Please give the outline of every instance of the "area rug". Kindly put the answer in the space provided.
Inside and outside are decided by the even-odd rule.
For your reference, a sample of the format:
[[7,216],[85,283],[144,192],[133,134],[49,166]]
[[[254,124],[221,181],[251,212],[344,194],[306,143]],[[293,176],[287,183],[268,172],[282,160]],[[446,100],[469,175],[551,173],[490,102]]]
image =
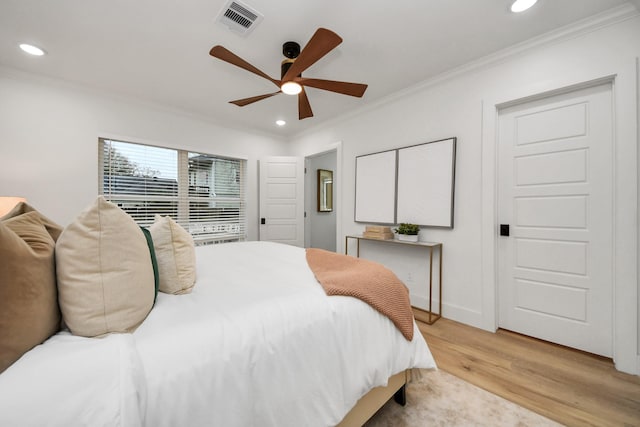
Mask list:
[[560,424],[471,384],[443,371],[413,370],[413,378],[407,387],[407,405],[403,407],[391,400],[384,405],[364,426],[371,427],[395,427],[456,426],[464,427],[479,426],[505,427],[544,426],[560,426]]

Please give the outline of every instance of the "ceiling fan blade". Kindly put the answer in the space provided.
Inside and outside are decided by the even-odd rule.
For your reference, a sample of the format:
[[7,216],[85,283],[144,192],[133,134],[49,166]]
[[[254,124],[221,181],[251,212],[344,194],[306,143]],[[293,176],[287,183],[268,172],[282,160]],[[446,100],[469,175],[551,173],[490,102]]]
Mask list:
[[342,42],[342,38],[330,30],[323,28],[319,28],[314,34],[282,79],[284,81],[288,81],[299,75],[304,71],[336,47]]
[[336,81],[319,79],[303,78],[305,77],[293,79],[302,85],[316,88],[356,97],[362,97],[368,86],[365,84]]
[[301,120],[309,117],[313,117],[313,113],[307,96],[303,87],[302,90],[298,95],[299,120]]
[[282,91],[278,91],[273,93],[256,96],[248,98],[232,101],[228,102],[238,106],[242,107],[261,100],[264,99],[271,97],[280,93]]
[[214,57],[246,70],[264,78],[270,81],[280,88],[281,82],[272,78],[260,70],[239,57],[220,45],[216,45],[209,51],[210,55]]

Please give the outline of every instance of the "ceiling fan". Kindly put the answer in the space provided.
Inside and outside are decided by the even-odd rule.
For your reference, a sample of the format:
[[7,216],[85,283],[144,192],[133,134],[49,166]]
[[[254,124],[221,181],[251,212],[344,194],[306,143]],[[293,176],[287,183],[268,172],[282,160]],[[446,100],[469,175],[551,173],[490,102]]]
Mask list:
[[367,88],[366,84],[327,80],[302,77],[301,74],[342,42],[342,38],[330,30],[320,27],[314,34],[301,52],[299,43],[289,41],[283,44],[283,53],[286,58],[281,64],[281,80],[274,79],[220,45],[214,46],[210,51],[210,55],[262,77],[270,81],[280,89],[275,92],[237,100],[229,102],[241,107],[281,93],[292,95],[298,95],[299,120],[314,116],[304,88],[306,86],[361,98]]

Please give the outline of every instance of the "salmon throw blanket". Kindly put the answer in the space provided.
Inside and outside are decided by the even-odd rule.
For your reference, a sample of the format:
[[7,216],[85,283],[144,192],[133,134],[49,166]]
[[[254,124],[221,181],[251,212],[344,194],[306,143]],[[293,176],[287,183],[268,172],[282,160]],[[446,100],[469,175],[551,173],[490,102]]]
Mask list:
[[411,341],[413,337],[413,316],[407,287],[399,280],[395,274],[380,264],[366,260],[319,249],[306,249],[306,256],[307,261],[316,278],[324,289],[327,295],[338,295],[355,297],[365,302],[382,314],[389,318],[400,331],[407,340]]

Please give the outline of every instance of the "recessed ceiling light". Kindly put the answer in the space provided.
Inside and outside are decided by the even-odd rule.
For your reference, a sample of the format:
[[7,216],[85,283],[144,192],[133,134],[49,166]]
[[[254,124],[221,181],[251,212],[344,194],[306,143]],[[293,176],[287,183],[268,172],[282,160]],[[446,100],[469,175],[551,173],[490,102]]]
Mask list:
[[279,126],[283,126],[287,123],[283,120],[277,120],[275,123]]
[[515,13],[523,12],[533,6],[537,1],[538,0],[515,0],[512,5],[511,7],[511,11]]
[[24,44],[24,43],[19,45],[20,48],[25,52],[32,55],[37,56],[41,56],[45,54],[44,50],[40,48],[30,44]]

